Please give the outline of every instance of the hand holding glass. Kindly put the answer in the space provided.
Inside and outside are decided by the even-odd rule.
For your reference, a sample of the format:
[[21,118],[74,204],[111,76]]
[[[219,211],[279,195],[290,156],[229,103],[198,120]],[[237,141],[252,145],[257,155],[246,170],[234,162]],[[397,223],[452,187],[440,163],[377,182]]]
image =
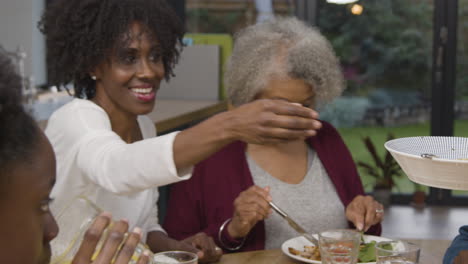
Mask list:
[[[93,224],[98,217],[103,211],[93,203],[84,197],[78,197],[59,213],[56,219],[60,230],[58,236],[51,242],[52,254],[52,259],[51,264],[66,264],[71,263],[77,253],[82,253],[86,247],[80,246],[87,231]],[[95,252],[89,258],[93,261],[98,258],[110,258],[107,262],[112,263],[116,260],[121,260],[120,247],[125,246],[132,246],[128,244],[137,244],[133,254],[127,263],[133,264],[137,264],[142,254],[146,251],[145,255],[148,255],[149,259],[146,263],[152,263],[152,257],[145,245],[130,240],[135,240],[135,234],[132,233],[129,235],[125,233],[125,238],[116,243],[115,242],[116,237],[108,238],[109,228],[113,232],[120,228],[119,232],[123,234],[128,228],[125,222],[120,221],[115,223],[112,222],[104,224],[107,226],[96,245],[91,249]],[[112,243],[116,244],[113,247]]]

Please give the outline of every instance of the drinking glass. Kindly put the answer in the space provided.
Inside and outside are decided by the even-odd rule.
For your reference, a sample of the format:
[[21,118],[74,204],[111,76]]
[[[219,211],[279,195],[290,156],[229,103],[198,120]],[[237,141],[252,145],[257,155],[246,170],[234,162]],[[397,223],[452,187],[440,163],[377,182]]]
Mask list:
[[420,249],[417,245],[408,242],[400,241],[383,241],[376,244],[376,254],[377,264],[415,264],[419,263]]
[[155,264],[168,264],[172,263],[185,264],[197,264],[198,262],[198,256],[194,253],[183,251],[165,251],[167,252],[163,252],[155,254],[153,259],[154,263]]
[[[51,241],[52,257],[50,264],[70,264],[72,261],[80,246],[86,232],[92,224],[97,216],[101,214],[103,210],[85,197],[80,196],[75,199],[57,215],[56,220],[59,227],[59,234],[55,239]],[[137,246],[129,264],[136,264],[140,256],[147,248],[141,241]],[[109,227],[112,226],[112,221],[108,228],[104,231],[103,235],[97,245],[96,250],[92,258],[94,260],[98,254],[107,236]],[[151,255],[148,263],[153,264]]]
[[323,264],[353,264],[357,263],[360,241],[360,233],[356,231],[347,229],[339,229],[333,230],[326,231],[319,233],[319,247]]

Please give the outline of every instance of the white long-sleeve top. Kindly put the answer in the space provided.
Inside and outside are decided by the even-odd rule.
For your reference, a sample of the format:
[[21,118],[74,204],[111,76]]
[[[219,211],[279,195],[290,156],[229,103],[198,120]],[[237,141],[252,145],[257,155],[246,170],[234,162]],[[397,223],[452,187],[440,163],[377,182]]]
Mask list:
[[177,132],[157,137],[153,122],[146,116],[138,116],[138,122],[144,140],[129,144],[125,142],[112,130],[110,120],[106,112],[100,107],[91,101],[80,99],[75,99],[54,112],[50,118],[45,132],[51,143],[56,154],[57,166],[57,179],[51,195],[55,199],[52,205],[53,212],[58,213],[77,196],[84,195],[104,210],[111,212],[115,219],[127,218],[131,229],[136,226],[142,227],[143,232],[142,237],[145,242],[147,232],[158,230],[164,231],[158,223],[156,203],[159,195],[156,187],[172,183],[190,178],[192,167],[182,172],[177,172],[173,157],[173,143]]

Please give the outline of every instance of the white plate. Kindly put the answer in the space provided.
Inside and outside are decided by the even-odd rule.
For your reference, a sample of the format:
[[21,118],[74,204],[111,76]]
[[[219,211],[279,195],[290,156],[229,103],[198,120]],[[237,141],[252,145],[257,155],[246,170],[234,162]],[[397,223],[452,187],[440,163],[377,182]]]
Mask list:
[[[290,247],[294,248],[298,250],[302,251],[304,246],[307,245],[312,245],[312,243],[308,241],[308,240],[301,236],[300,236],[293,238],[286,241],[282,244],[281,248],[283,252],[283,253],[292,258],[306,263],[315,263],[319,264],[323,262],[320,261],[307,259],[300,256],[291,254],[288,249]],[[365,243],[368,243],[372,241],[380,242],[381,241],[390,241],[391,239],[376,236],[368,235],[364,235],[363,239]],[[375,264],[375,262],[364,263],[358,262],[361,264]],[[313,236],[318,239],[318,235],[314,234]]]

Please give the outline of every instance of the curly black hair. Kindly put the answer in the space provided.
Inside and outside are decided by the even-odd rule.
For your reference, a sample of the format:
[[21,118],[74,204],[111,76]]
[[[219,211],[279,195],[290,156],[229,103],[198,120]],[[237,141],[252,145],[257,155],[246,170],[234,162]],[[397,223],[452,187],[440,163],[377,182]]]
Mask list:
[[69,83],[74,83],[75,97],[92,99],[95,94],[95,81],[90,78],[89,73],[100,63],[110,58],[113,48],[120,44],[121,37],[129,30],[129,26],[134,22],[142,23],[157,40],[162,54],[166,81],[173,75],[173,69],[178,59],[182,46],[182,39],[185,32],[181,22],[175,13],[165,0],[56,0],[46,10],[39,24],[39,29],[46,35],[48,57],[47,62],[49,69],[49,83],[61,87]]
[[20,163],[28,162],[33,158],[40,141],[40,131],[32,117],[25,111],[21,101],[21,79],[15,71],[11,62],[7,55],[6,51],[0,45],[0,122],[1,126],[0,131],[0,186],[3,186],[6,180],[11,173],[12,166],[16,166]]

